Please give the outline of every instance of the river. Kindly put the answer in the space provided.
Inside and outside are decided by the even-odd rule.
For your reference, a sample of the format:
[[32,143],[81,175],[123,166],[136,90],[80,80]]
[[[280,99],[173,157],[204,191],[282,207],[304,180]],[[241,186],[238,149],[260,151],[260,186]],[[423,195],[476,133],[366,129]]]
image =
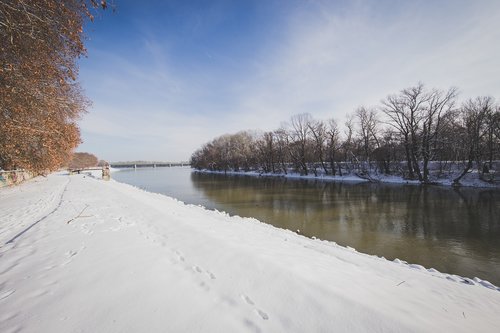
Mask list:
[[341,245],[353,247],[361,252],[382,256],[391,260],[396,258],[444,272],[470,277],[479,277],[500,286],[500,190],[467,188],[454,189],[449,187],[360,183],[339,183],[304,180],[289,180],[281,178],[264,178],[193,173],[188,167],[125,169],[111,174],[115,180],[133,185],[149,191],[165,194],[191,204],[201,205],[236,215],[255,218],[278,227],[300,232],[305,236],[334,241]]

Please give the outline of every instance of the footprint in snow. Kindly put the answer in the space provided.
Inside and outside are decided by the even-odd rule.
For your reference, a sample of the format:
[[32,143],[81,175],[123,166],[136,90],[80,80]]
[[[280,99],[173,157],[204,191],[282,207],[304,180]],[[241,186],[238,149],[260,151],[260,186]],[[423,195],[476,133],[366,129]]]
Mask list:
[[65,255],[68,260],[61,265],[64,266],[72,262],[74,257],[80,253],[78,252],[80,252],[86,248],[86,246],[82,246],[80,249],[76,250],[70,250],[65,253]]
[[183,261],[184,263],[185,259],[179,251],[175,250],[174,252],[177,256],[178,260]]
[[67,258],[70,258],[75,256],[78,252],[74,250],[69,250],[71,251],[67,251],[65,254]]
[[[268,320],[269,318],[268,314],[262,310],[257,308],[254,308],[254,312],[260,317],[264,320]],[[255,304],[253,300],[248,296],[244,294],[241,295],[241,297],[246,303],[252,306],[256,305]]]
[[269,318],[269,316],[263,311],[259,309],[255,309],[256,313],[264,320],[268,320]]
[[254,305],[254,302],[246,295],[242,294],[241,297],[246,303],[250,305]]
[[[192,270],[198,273],[202,273],[204,272],[203,269],[196,265],[194,265],[193,267],[192,265]],[[208,277],[209,278],[213,280],[216,279],[216,276],[211,272],[207,270],[206,269],[205,273]]]

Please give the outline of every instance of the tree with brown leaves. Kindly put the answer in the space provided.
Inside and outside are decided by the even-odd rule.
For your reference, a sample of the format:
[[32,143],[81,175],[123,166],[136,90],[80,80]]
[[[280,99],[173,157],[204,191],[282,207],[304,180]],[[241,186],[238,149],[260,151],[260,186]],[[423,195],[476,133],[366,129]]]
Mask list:
[[85,54],[83,28],[84,20],[93,19],[91,10],[98,7],[106,8],[106,2],[78,0],[39,0],[35,1],[15,0],[1,0],[0,5],[0,169],[15,169],[22,168],[38,173],[57,169],[70,159],[72,150],[80,143],[80,133],[76,122],[86,110],[89,104],[76,80],[78,73],[77,59]]
[[69,168],[72,169],[76,169],[94,167],[98,166],[99,161],[97,157],[94,155],[90,153],[82,152],[77,152],[72,155],[72,158],[69,164]]

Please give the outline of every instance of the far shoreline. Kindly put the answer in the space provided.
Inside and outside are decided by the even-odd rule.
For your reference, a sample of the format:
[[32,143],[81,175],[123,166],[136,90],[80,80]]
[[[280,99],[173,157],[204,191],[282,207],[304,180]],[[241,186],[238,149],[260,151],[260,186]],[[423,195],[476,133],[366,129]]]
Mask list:
[[454,184],[451,178],[438,179],[431,182],[425,183],[415,180],[411,180],[398,176],[376,175],[370,175],[370,177],[364,178],[357,175],[333,176],[323,174],[316,176],[312,174],[306,175],[302,175],[298,173],[269,173],[254,171],[219,171],[203,169],[202,170],[191,168],[193,173],[239,176],[270,178],[283,178],[297,180],[312,180],[324,182],[345,183],[377,183],[403,185],[432,186],[439,186],[451,188],[465,188],[500,189],[500,185],[497,185],[485,182],[476,177],[471,179],[470,175],[477,175],[477,173],[470,173],[464,178],[460,184]]

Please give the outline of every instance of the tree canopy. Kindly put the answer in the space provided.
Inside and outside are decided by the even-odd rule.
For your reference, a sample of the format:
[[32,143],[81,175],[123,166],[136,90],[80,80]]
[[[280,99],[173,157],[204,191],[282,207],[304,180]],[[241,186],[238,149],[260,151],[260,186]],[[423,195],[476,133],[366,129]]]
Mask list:
[[72,156],[71,160],[68,166],[69,168],[74,169],[93,167],[99,166],[98,165],[99,161],[97,157],[94,155],[90,153],[82,152],[77,152],[72,155]]
[[64,0],[40,0],[34,1],[12,0],[1,0],[0,6],[0,169],[26,169],[37,173],[57,169],[70,159],[72,151],[80,142],[80,134],[77,122],[90,104],[77,81],[78,73],[77,59],[85,54],[83,26],[86,20],[93,20],[92,11],[98,7],[106,8],[106,1]]

